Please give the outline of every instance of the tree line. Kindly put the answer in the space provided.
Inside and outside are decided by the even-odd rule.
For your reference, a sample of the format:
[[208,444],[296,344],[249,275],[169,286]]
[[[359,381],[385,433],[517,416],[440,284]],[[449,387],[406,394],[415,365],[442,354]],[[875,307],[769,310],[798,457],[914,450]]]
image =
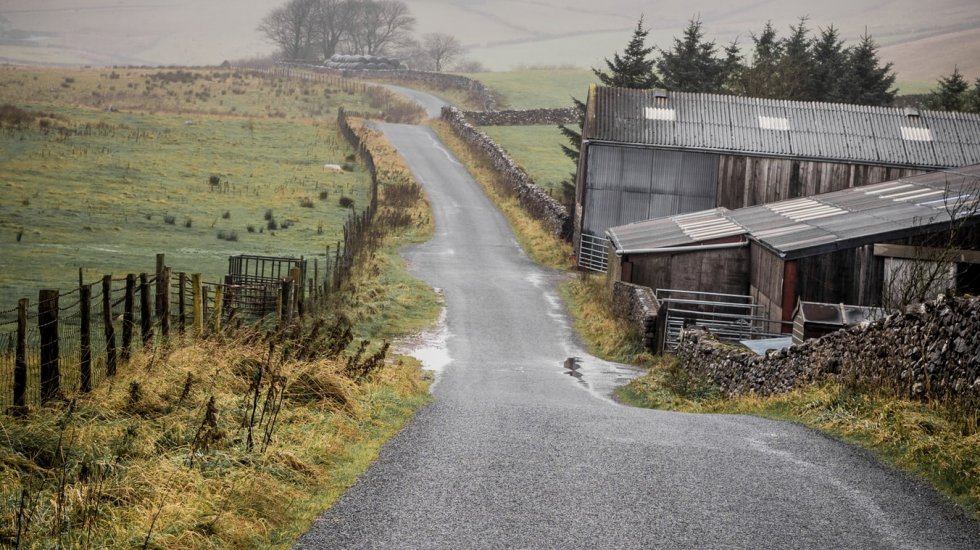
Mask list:
[[891,63],[882,64],[878,56],[878,45],[866,32],[856,44],[846,47],[837,29],[832,25],[817,32],[809,28],[805,16],[792,26],[788,35],[781,37],[770,21],[759,32],[751,34],[750,58],[746,59],[737,40],[725,47],[706,39],[701,20],[692,19],[683,33],[669,48],[663,49],[645,45],[648,32],[641,17],[624,52],[605,60],[606,69],[592,69],[596,76],[604,85],[637,88],[664,88],[674,91],[731,94],[765,98],[807,101],[821,101],[871,105],[891,105],[898,90],[894,89],[895,76]]
[[925,102],[926,108],[944,111],[959,111],[980,114],[980,76],[975,80],[972,87],[963,75],[959,71],[958,67],[954,67],[953,73],[939,79],[937,88],[931,91]]
[[417,40],[412,34],[416,21],[405,3],[399,0],[289,0],[284,4],[271,10],[259,23],[258,30],[278,48],[278,54],[283,60],[313,62],[327,60],[335,54],[348,54],[377,56],[396,55],[403,58],[414,68],[441,71],[465,54],[465,49],[454,36],[441,33],[426,34]]

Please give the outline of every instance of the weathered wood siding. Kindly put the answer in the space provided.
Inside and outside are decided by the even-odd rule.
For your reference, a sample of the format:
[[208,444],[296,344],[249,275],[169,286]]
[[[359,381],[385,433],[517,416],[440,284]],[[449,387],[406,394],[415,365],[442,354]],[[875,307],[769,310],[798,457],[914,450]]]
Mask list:
[[750,247],[750,269],[749,294],[760,304],[767,307],[769,311],[769,319],[781,321],[783,316],[782,299],[783,295],[784,261],[768,250],[753,243]]
[[741,248],[680,253],[671,255],[663,254],[634,255],[629,258],[629,271],[631,275],[629,282],[655,289],[662,288],[736,294],[748,294],[749,261],[749,249]]
[[802,258],[797,261],[798,276],[797,291],[800,299],[808,301],[868,306],[880,305],[882,287],[883,263],[882,258],[876,258],[873,253],[873,244],[860,247],[842,250],[818,256]]
[[730,155],[719,155],[717,206],[734,209],[782,200],[808,196],[887,181],[923,173],[926,171],[913,169],[801,160]]

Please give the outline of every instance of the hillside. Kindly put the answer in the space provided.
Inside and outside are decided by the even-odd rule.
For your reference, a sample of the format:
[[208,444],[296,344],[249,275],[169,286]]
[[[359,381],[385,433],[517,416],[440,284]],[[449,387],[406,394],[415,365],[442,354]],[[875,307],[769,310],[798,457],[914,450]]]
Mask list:
[[[263,15],[284,0],[212,0],[204,4],[182,1],[148,4],[140,0],[120,0],[109,6],[89,0],[8,0],[0,5],[0,62],[91,64],[212,64],[268,52],[271,48],[254,29]],[[694,13],[690,4],[679,0],[664,0],[655,6],[639,0],[613,0],[600,4],[578,0],[406,0],[418,23],[418,32],[449,32],[462,38],[471,50],[471,56],[497,71],[523,65],[598,65],[603,57],[622,48],[639,14],[645,11],[653,42],[666,47]],[[812,27],[835,24],[849,40],[868,30],[882,45],[882,57],[893,62],[902,82],[930,82],[957,67],[970,78],[980,75],[980,5],[972,0],[885,0],[880,2],[828,0],[818,5],[764,0],[737,7],[720,0],[707,0],[698,6],[708,34],[724,44],[736,38],[743,44],[768,20],[783,30],[801,15],[809,15]]]

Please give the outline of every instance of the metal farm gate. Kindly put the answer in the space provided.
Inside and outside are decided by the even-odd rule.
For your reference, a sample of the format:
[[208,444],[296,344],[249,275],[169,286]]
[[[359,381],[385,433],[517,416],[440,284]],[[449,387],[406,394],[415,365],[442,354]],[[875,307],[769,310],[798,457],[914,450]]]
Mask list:
[[733,343],[743,340],[784,337],[780,331],[782,323],[769,319],[767,306],[755,303],[753,296],[668,289],[656,289],[656,295],[664,314],[664,349],[672,352],[677,350],[683,326],[692,324],[707,330],[720,340]]
[[229,257],[229,272],[225,279],[226,291],[224,301],[225,307],[232,308],[246,316],[260,318],[277,312],[280,286],[283,280],[289,277],[292,269],[298,268],[300,272],[298,290],[302,294],[306,277],[307,260],[300,258],[276,257],[247,255]]

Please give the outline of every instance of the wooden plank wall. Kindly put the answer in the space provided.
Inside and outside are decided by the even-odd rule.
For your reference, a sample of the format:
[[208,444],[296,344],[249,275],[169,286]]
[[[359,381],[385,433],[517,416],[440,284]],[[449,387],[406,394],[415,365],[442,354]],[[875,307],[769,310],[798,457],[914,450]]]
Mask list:
[[818,256],[802,258],[797,261],[798,269],[798,292],[802,300],[829,303],[842,303],[855,305],[872,306],[880,305],[883,270],[883,264],[880,258],[876,258],[873,253],[873,244],[856,248],[842,250]]
[[731,155],[719,155],[717,205],[733,209],[782,200],[813,195],[897,179],[926,172],[921,170],[865,165]]
[[782,321],[782,300],[784,265],[783,260],[771,252],[753,243],[750,247],[750,271],[749,294],[760,304],[769,308],[769,318],[778,321]]
[[749,249],[741,248],[682,253],[670,255],[662,254],[634,255],[630,256],[631,272],[630,282],[655,289],[662,288],[747,295],[749,284]]

